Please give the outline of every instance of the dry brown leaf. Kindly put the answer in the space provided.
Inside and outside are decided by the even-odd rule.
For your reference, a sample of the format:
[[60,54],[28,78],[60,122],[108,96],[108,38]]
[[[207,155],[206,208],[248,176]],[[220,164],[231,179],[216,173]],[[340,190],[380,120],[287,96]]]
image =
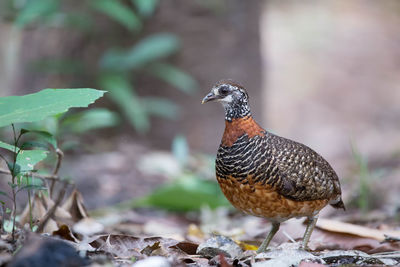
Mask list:
[[64,224],[63,226],[62,224],[58,230],[53,232],[52,235],[54,236],[58,236],[62,238],[63,239],[71,241],[77,243],[78,241],[75,237],[71,232],[68,226]]
[[198,249],[198,244],[192,243],[193,242],[182,241],[175,245],[169,247],[171,248],[178,249],[184,252],[189,255],[196,255],[197,247]]
[[70,213],[74,222],[77,222],[84,218],[88,217],[88,214],[85,207],[84,206],[83,202],[83,198],[80,192],[76,189],[73,190],[73,191],[65,202],[62,206],[62,208]]
[[[32,220],[35,223],[43,219],[46,214],[47,214],[47,210],[44,204],[43,200],[40,196],[36,194],[32,202],[32,206],[31,210]],[[58,230],[58,227],[56,221],[50,218],[46,224],[43,230],[44,233],[51,233],[54,231]],[[29,224],[30,222],[29,205],[28,203],[21,215],[20,220],[20,224],[22,225]]]
[[139,252],[142,254],[149,256],[156,250],[161,248],[160,243],[161,242],[156,242],[151,245],[148,245],[143,249]]
[[[67,220],[72,218],[71,214],[66,210],[59,206],[55,209],[54,216],[55,217],[57,221],[62,220],[62,221]],[[43,203],[45,206],[47,211],[51,209],[54,205],[55,204],[54,201],[45,195],[43,194],[41,194],[41,198]]]
[[328,231],[339,233],[349,234],[354,235],[361,237],[370,238],[377,240],[381,242],[385,240],[385,235],[396,237],[400,237],[400,231],[390,230],[380,230],[367,227],[353,224],[334,220],[328,219],[320,218],[317,222],[316,226],[321,229]]
[[180,242],[176,240],[168,238],[158,237],[140,238],[140,237],[125,235],[100,235],[89,244],[98,251],[106,252],[122,258],[134,256],[140,258],[146,256],[173,256],[174,258],[183,260],[190,255],[195,255],[196,251],[198,245],[190,242]]

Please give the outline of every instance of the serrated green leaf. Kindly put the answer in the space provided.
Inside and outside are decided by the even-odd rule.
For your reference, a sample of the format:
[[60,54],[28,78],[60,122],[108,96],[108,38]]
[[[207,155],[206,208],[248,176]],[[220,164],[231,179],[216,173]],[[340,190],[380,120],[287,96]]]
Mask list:
[[0,127],[12,124],[12,123],[31,122],[42,120],[48,116],[54,115],[65,112],[70,108],[77,107],[86,107],[102,96],[106,92],[93,89],[45,89],[39,92],[22,96],[18,96],[0,97]]
[[157,189],[151,194],[148,196],[133,202],[133,206],[137,207],[140,206],[152,206],[169,210],[180,211],[188,211],[199,210],[202,206],[207,205],[213,208],[220,206],[229,206],[228,202],[222,193],[217,182],[200,179],[190,175],[189,175],[173,181],[172,183],[164,185]]
[[62,122],[61,126],[75,133],[80,133],[95,129],[111,127],[118,125],[120,123],[120,119],[118,114],[114,112],[110,111],[106,109],[102,109],[92,109],[83,111],[69,116],[65,118]]
[[114,70],[129,70],[137,68],[149,63],[169,56],[178,51],[180,44],[179,39],[175,35],[168,33],[159,33],[147,37],[141,40],[130,49],[125,51],[110,50],[106,52],[101,60],[101,67]]
[[125,5],[118,0],[92,0],[91,3],[92,7],[105,14],[114,20],[118,22],[130,30],[139,30],[141,27],[141,22],[134,12],[130,7]]
[[138,10],[139,14],[140,14],[143,16],[149,16],[153,14],[159,2],[159,0],[132,0],[133,4],[135,5]]
[[104,75],[101,77],[100,84],[102,87],[110,92],[110,96],[113,101],[117,103],[124,113],[129,120],[132,126],[139,132],[143,133],[149,130],[150,124],[148,116],[143,107],[139,99],[136,95],[132,86],[129,82],[124,76],[115,74],[111,74],[107,75]]
[[189,75],[183,71],[169,64],[161,63],[156,63],[151,65],[148,69],[149,73],[155,76],[169,84],[177,88],[183,92],[191,94],[191,93],[195,92],[198,87],[197,82]]

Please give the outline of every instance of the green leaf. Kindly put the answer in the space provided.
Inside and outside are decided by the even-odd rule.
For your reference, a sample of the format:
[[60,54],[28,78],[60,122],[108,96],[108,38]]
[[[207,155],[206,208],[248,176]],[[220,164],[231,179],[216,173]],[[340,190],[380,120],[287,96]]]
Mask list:
[[192,93],[196,91],[199,87],[197,83],[191,76],[179,69],[169,64],[161,63],[156,63],[151,65],[148,69],[149,73],[155,76],[169,84],[185,93]]
[[40,150],[21,150],[17,157],[17,162],[21,167],[21,171],[26,172],[24,171],[29,171],[33,170],[35,165],[46,158],[48,154],[48,151]]
[[131,8],[125,5],[118,0],[91,0],[91,6],[110,17],[112,19],[118,22],[124,26],[128,29],[138,31],[141,27],[141,21],[136,15]]
[[47,157],[48,151],[40,150],[21,150],[18,148],[15,149],[15,147],[4,142],[0,141],[0,147],[8,150],[13,152],[16,151],[18,154],[16,163],[19,167],[21,172],[31,171],[37,163],[41,161]]
[[34,184],[30,185],[22,186],[22,187],[18,189],[18,191],[25,190],[47,190],[47,188],[43,186],[37,185],[32,185]]
[[17,176],[21,171],[21,166],[17,163],[14,164],[13,162],[7,162],[7,165],[9,170],[13,176]]
[[106,92],[93,89],[45,89],[39,92],[22,96],[18,96],[0,97],[0,127],[12,124],[12,123],[31,122],[42,120],[48,116],[55,115],[64,112],[73,107],[86,107],[102,96]]
[[174,139],[172,143],[172,152],[176,159],[183,165],[187,163],[189,156],[189,146],[188,146],[186,138],[182,135],[177,135]]
[[44,182],[41,179],[30,176],[29,177],[23,176],[21,180],[21,185],[25,186],[30,185],[39,186],[43,187],[44,186]]
[[110,96],[113,101],[118,104],[126,116],[129,120],[131,124],[138,132],[143,133],[149,130],[150,124],[148,116],[139,99],[130,83],[128,79],[121,75],[113,74],[106,75],[102,75],[100,80],[100,84],[102,87],[110,92]]
[[176,104],[171,101],[167,99],[160,98],[154,97],[141,97],[141,102],[143,106],[147,113],[161,117],[174,120],[178,117],[179,109],[179,108]]
[[117,70],[129,70],[141,67],[146,64],[169,56],[177,52],[180,46],[180,43],[178,39],[175,35],[167,33],[159,33],[147,37],[143,39],[130,49],[126,51],[122,51],[110,50],[106,52],[101,60],[101,66],[108,69]]
[[15,20],[15,24],[19,27],[23,27],[30,23],[31,23],[38,19],[38,18],[50,15],[56,12],[59,6],[59,0],[27,0],[25,5],[22,10],[18,11],[18,15]]
[[47,148],[48,150],[48,145],[40,142],[34,141],[26,141],[28,142],[24,142],[20,147],[20,149],[24,150],[36,148],[42,148],[46,150]]
[[[33,130],[21,128],[21,134],[26,134],[30,133],[38,136],[43,140],[53,146],[53,148],[57,148],[57,142],[53,135],[46,131],[37,130]],[[44,147],[42,146],[37,146],[40,147]],[[21,148],[23,149],[22,146]]]
[[8,196],[7,195],[7,193],[2,191],[0,191],[0,195]]
[[120,119],[118,114],[114,112],[110,111],[106,109],[99,108],[97,109],[93,109],[87,110],[71,115],[67,117],[63,120],[61,126],[75,133],[80,133],[95,129],[113,127],[120,123]]
[[133,3],[136,7],[138,11],[141,15],[146,17],[152,15],[154,12],[157,6],[158,6],[159,0],[132,0]]
[[200,179],[190,175],[186,176],[176,180],[157,189],[151,194],[148,196],[133,202],[133,207],[141,207],[152,206],[169,210],[180,211],[188,211],[199,210],[202,206],[207,205],[213,208],[220,206],[225,206],[230,205],[223,195],[217,182]]
[[8,184],[11,188],[15,188],[19,185],[15,184],[14,184],[10,182],[8,182]]

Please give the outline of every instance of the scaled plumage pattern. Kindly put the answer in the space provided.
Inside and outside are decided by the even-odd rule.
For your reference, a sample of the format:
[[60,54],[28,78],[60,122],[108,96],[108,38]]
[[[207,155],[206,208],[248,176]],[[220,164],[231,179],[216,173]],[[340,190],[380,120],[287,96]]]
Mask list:
[[244,87],[234,81],[226,80],[216,84],[208,95],[204,97],[202,103],[213,101],[221,102],[225,110],[225,129],[216,159],[216,177],[224,194],[233,206],[246,213],[256,216],[267,218],[272,222],[272,228],[269,234],[260,247],[258,253],[266,250],[272,238],[278,230],[281,222],[294,217],[308,217],[309,221],[303,239],[302,248],[306,249],[311,234],[317,220],[319,211],[328,204],[336,208],[345,208],[341,196],[341,189],[338,177],[333,169],[325,159],[310,148],[300,143],[270,133],[258,125],[252,117],[248,101],[249,97]]

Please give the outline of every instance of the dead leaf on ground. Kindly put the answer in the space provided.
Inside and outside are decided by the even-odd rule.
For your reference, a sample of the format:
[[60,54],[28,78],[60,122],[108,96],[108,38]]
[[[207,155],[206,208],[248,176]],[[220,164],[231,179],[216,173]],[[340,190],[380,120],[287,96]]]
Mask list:
[[165,249],[168,249],[168,247],[175,245],[180,242],[175,240],[166,238],[158,237],[142,238],[133,236],[125,235],[102,235],[97,237],[92,241],[89,244],[96,249],[100,251],[108,252],[120,257],[130,257],[140,255],[142,254],[140,252],[148,246],[152,246],[158,242],[160,246]]
[[70,213],[74,222],[77,222],[84,218],[88,217],[88,214],[85,207],[84,206],[83,202],[83,198],[80,192],[76,189],[73,190],[73,191],[65,202],[62,206],[62,208]]
[[66,225],[61,225],[59,229],[57,231],[53,231],[52,235],[54,236],[58,236],[62,238],[63,239],[71,241],[77,243],[79,242],[71,232],[68,226]]
[[[38,222],[44,218],[48,211],[48,210],[45,205],[42,197],[37,194],[36,194],[33,199],[31,207],[31,212],[33,224]],[[58,230],[58,226],[55,220],[54,220],[50,218],[43,229],[43,232],[47,233],[51,233]],[[30,209],[28,203],[21,215],[20,220],[20,224],[22,225],[29,224],[30,222],[30,215],[29,211]]]
[[190,242],[186,241],[182,241],[175,245],[169,247],[171,248],[178,249],[184,252],[189,255],[196,255],[197,247],[198,249],[198,244],[197,244]]
[[140,253],[145,255],[150,256],[153,252],[154,251],[161,248],[160,243],[161,242],[155,242],[155,243],[151,245],[147,245],[145,248],[140,251]]
[[367,227],[353,224],[324,218],[320,218],[317,222],[316,226],[321,229],[328,231],[347,234],[355,235],[360,237],[371,238],[377,240],[381,242],[385,240],[385,235],[396,237],[400,237],[400,231],[392,230],[380,230]]

